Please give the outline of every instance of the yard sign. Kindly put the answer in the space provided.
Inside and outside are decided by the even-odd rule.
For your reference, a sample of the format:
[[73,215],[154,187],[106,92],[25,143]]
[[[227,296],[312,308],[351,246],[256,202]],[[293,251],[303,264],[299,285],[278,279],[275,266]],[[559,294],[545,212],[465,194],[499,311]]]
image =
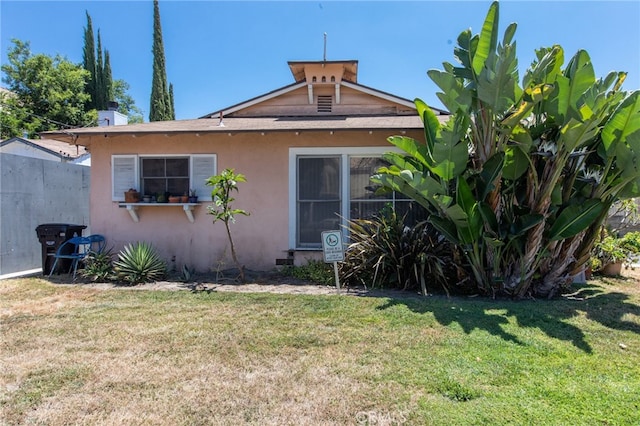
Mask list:
[[337,290],[340,291],[340,286],[338,273],[337,262],[344,260],[344,251],[342,241],[342,236],[340,231],[324,231],[322,234],[322,240],[324,263],[333,263]]

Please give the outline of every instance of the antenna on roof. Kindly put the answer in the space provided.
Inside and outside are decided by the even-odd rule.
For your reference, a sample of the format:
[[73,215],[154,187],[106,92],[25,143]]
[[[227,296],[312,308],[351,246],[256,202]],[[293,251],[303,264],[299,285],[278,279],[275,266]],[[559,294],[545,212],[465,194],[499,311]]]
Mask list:
[[325,31],[324,36],[324,48],[323,61],[326,62],[326,56],[327,38],[327,34]]

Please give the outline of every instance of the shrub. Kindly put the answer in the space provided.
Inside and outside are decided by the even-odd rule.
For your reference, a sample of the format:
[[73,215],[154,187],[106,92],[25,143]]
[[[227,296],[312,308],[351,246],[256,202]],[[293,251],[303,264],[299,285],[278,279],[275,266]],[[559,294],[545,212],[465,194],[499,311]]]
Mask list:
[[158,255],[154,248],[150,244],[143,242],[138,242],[134,244],[126,245],[123,250],[119,252],[118,259],[114,264],[118,279],[128,283],[135,284],[146,282],[152,282],[164,277],[166,270],[166,264]]
[[84,260],[84,268],[81,273],[83,277],[95,282],[96,281],[105,281],[114,279],[113,256],[112,249],[109,249],[100,253],[91,251]]
[[345,254],[345,261],[340,264],[341,281],[348,285],[363,285],[367,287],[392,288],[406,290],[419,289],[425,296],[429,290],[429,286],[432,290],[437,287],[449,292],[448,281],[455,277],[457,269],[453,261],[453,246],[442,237],[433,226],[425,221],[410,227],[405,225],[404,217],[400,217],[391,209],[384,209],[378,216],[371,219],[357,219],[349,222],[350,244]]
[[306,280],[327,285],[335,285],[335,278],[333,268],[331,264],[316,260],[308,260],[307,265],[297,266],[289,266],[284,268],[283,271],[284,275],[292,276],[298,279]]

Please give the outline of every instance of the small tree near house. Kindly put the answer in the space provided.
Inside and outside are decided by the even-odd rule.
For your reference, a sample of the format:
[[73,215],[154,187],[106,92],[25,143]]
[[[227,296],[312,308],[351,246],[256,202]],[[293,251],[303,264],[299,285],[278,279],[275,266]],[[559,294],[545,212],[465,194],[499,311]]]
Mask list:
[[230,196],[233,190],[238,191],[238,182],[246,182],[245,176],[240,173],[236,174],[233,169],[225,169],[221,174],[209,177],[206,182],[207,185],[213,187],[211,195],[212,195],[213,204],[207,207],[207,213],[214,216],[213,223],[220,221],[224,222],[231,249],[232,258],[234,262],[239,270],[239,277],[241,281],[245,282],[244,268],[242,264],[238,261],[230,230],[229,223],[235,222],[235,216],[241,214],[249,217],[250,213],[241,209],[235,209],[231,207],[231,203],[236,199]]

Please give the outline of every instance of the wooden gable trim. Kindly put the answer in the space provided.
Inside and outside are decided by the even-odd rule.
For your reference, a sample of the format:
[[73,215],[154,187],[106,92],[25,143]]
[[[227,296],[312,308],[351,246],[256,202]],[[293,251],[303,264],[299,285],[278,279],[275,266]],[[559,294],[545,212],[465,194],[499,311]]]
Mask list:
[[415,104],[411,101],[407,99],[398,97],[387,93],[358,84],[342,81],[341,84],[346,87],[358,91],[389,101],[405,106],[412,109],[416,109]]
[[221,113],[224,118],[225,117],[235,112],[255,105],[277,97],[284,94],[291,92],[307,85],[305,81],[287,86],[249,100],[244,102],[206,115],[198,118],[218,118]]

